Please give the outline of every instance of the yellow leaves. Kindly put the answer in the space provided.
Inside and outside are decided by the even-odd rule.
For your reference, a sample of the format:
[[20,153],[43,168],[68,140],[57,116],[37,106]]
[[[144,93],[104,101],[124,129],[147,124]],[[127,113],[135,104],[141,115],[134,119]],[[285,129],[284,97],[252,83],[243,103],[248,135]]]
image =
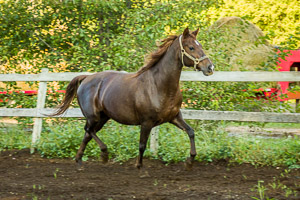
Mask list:
[[[42,29],[41,32],[42,34],[47,35],[48,33],[48,31],[44,29]],[[37,33],[38,36],[40,34],[36,31],[34,31]]]
[[132,4],[131,7],[133,8],[137,8],[140,7],[136,4]]
[[164,29],[167,34],[170,32],[170,26],[165,26]]
[[[58,18],[57,20],[53,20],[49,26],[49,30],[43,29],[42,28],[41,33],[44,35],[48,35],[48,34],[52,36],[55,35],[56,32],[63,32],[67,31],[68,27],[65,22],[62,21],[62,23]],[[35,29],[35,34],[38,35],[40,35],[40,33],[36,30]]]
[[54,11],[52,7],[48,6],[47,6],[45,10],[45,14],[47,10],[48,12],[49,13],[54,13]]
[[49,68],[54,70],[51,70],[55,73],[62,72],[62,71],[66,71],[67,67],[68,69],[69,64],[67,63],[68,62],[62,59],[58,59],[60,60],[54,65],[49,64],[48,67]]
[[[299,12],[300,8],[299,0],[283,0],[279,1],[275,0],[257,0],[253,1],[245,0],[223,0],[224,4],[220,8],[216,8],[212,7],[207,10],[205,14],[210,17],[212,23],[217,20],[223,17],[232,16],[244,17],[247,16],[247,19],[258,26],[266,33],[272,30],[276,33],[272,41],[273,44],[279,44],[285,40],[286,40],[290,33],[291,34],[296,35],[296,27],[300,27],[300,20],[295,17]],[[282,29],[278,29],[279,26]]]
[[65,42],[72,47],[75,46],[71,43],[69,42]]
[[88,30],[93,31],[97,29],[98,28],[97,21],[96,19],[90,20],[89,19],[84,22],[82,22],[82,25],[86,27],[87,27]]
[[40,16],[44,16],[43,10],[39,10],[40,14],[39,12]]
[[94,47],[96,43],[94,42],[96,41],[90,40],[89,43],[90,48]]
[[168,35],[177,35],[175,34],[179,31],[178,30],[174,29],[171,30],[170,26],[165,26],[164,29],[165,33],[163,34]]

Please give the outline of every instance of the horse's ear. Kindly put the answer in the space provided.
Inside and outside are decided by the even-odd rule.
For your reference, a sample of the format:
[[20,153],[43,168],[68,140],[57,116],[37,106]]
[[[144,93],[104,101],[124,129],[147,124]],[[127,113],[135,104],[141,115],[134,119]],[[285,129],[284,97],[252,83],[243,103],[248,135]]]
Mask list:
[[192,34],[196,37],[199,31],[199,27],[198,29],[192,32]]
[[184,30],[183,34],[183,38],[187,38],[189,35],[189,31],[188,27]]

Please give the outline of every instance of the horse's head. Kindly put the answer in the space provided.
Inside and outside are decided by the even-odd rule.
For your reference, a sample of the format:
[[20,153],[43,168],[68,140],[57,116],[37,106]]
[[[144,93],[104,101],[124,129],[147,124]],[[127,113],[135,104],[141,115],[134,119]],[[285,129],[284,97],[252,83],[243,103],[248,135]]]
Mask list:
[[199,29],[190,33],[188,28],[186,28],[183,33],[183,34],[179,36],[179,42],[181,50],[180,57],[181,61],[184,66],[192,66],[194,67],[196,71],[202,71],[204,75],[208,76],[213,74],[214,68],[214,66],[210,60],[205,54],[203,50],[202,45],[197,41],[196,37],[198,33]]

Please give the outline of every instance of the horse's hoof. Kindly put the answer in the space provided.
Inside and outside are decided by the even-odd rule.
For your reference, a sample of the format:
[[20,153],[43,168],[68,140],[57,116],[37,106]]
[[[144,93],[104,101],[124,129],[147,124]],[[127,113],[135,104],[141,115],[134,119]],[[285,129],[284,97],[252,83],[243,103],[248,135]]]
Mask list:
[[185,163],[185,166],[186,170],[191,171],[193,167],[193,162],[190,157],[188,158],[187,159]]
[[83,167],[82,160],[76,160],[77,164],[77,170],[81,171],[82,169],[83,171]]
[[141,165],[137,164],[136,163],[135,167],[140,170],[141,169]]
[[108,162],[109,156],[108,157],[108,152],[101,152],[101,155],[102,161],[104,164]]
[[81,166],[82,164],[82,160],[80,159],[75,159],[78,166]]
[[137,162],[135,166],[136,168],[140,170],[142,168],[142,164],[141,164]]

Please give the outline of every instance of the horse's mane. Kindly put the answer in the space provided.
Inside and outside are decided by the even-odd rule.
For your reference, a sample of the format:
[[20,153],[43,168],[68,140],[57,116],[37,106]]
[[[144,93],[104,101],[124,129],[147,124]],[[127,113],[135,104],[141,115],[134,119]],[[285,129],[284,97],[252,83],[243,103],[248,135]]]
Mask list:
[[148,57],[149,57],[149,61],[135,73],[135,76],[139,76],[139,75],[153,67],[164,55],[168,49],[174,41],[179,36],[175,35],[172,35],[167,38],[162,40],[162,44],[158,46],[158,49],[150,54]]

